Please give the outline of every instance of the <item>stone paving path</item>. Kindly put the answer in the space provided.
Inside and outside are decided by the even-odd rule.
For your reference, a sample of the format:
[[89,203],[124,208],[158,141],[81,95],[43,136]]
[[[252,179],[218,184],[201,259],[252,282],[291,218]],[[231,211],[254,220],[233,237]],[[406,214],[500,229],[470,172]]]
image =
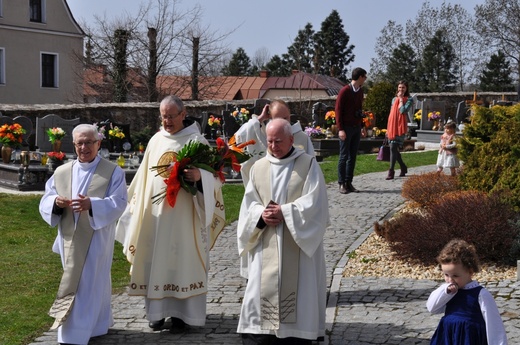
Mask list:
[[[386,173],[371,173],[354,178],[354,185],[362,192],[345,195],[339,194],[337,184],[331,183],[328,188],[331,223],[324,240],[327,264],[327,276],[329,284],[329,295],[327,313],[327,335],[325,341],[319,344],[348,345],[412,344],[428,344],[440,318],[429,314],[424,306],[429,294],[440,282],[426,280],[354,277],[342,277],[342,272],[348,260],[348,253],[357,248],[371,232],[373,223],[390,215],[404,202],[400,194],[402,182],[407,178],[397,178],[391,181],[384,180]],[[228,345],[242,344],[236,332],[241,301],[245,288],[245,280],[239,276],[238,257],[236,242],[236,223],[232,223],[223,231],[211,253],[211,266],[209,274],[209,290],[207,298],[207,321],[204,327],[192,328],[186,334],[169,334],[167,322],[163,331],[153,332],[148,327],[142,297],[130,297],[125,293],[113,296],[113,308],[115,323],[107,335],[91,339],[88,345],[115,344],[205,344]],[[505,323],[510,344],[520,344],[520,284],[515,281],[504,281],[485,285],[494,295]],[[56,344],[56,331],[48,331],[30,345],[45,345]],[[419,168],[411,168],[409,175],[433,171],[433,165]]]

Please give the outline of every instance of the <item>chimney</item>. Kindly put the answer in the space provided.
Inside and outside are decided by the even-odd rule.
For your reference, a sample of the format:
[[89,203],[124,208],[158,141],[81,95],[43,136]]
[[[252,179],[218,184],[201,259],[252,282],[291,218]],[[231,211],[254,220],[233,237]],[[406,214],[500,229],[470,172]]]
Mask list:
[[270,73],[268,72],[270,71],[265,70],[261,70],[260,73],[260,77],[263,78],[268,78]]

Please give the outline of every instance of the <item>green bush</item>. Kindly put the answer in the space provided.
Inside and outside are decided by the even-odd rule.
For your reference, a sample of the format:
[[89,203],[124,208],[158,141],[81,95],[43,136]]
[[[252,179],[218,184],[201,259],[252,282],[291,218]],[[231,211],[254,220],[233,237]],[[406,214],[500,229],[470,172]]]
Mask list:
[[376,224],[376,233],[385,237],[396,254],[400,258],[429,265],[435,264],[435,258],[446,243],[455,238],[459,238],[474,244],[482,262],[492,262],[498,264],[514,264],[518,258],[520,231],[517,215],[511,206],[504,204],[499,194],[488,194],[476,191],[460,191],[444,194],[437,203],[426,209],[420,209],[420,212],[403,212],[389,221],[384,222],[383,225]]
[[364,102],[364,110],[370,111],[375,115],[376,119],[376,127],[381,128],[386,128],[387,124],[388,116],[390,111],[392,98],[395,96],[397,86],[387,82],[382,81],[373,85],[368,92]]
[[520,210],[520,142],[519,138],[520,128],[520,104],[508,107],[498,106],[490,108],[474,107],[471,119],[471,124],[467,124],[463,132],[463,137],[458,140],[459,156],[464,163],[463,172],[460,176],[461,187],[466,190],[477,190],[485,192],[501,192],[505,202],[513,206],[516,211]]

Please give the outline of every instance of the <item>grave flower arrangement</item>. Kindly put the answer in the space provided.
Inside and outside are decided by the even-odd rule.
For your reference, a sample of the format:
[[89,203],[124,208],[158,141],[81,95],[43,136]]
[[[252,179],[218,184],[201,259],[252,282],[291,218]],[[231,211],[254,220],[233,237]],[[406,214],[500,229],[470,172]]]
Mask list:
[[325,115],[325,120],[328,125],[332,125],[336,124],[336,120],[335,111],[333,110],[329,110]]
[[114,139],[121,139],[125,138],[125,135],[121,129],[117,126],[115,126],[108,131],[109,137],[109,138]]
[[440,112],[436,111],[435,111],[428,113],[428,120],[431,121],[439,120],[441,119],[441,115]]
[[193,195],[197,194],[197,188],[191,183],[184,180],[184,169],[194,167],[211,172],[223,182],[225,181],[223,169],[229,167],[238,173],[242,163],[251,158],[251,154],[244,150],[246,146],[254,144],[253,140],[237,145],[234,135],[227,144],[221,137],[216,139],[216,148],[192,139],[176,153],[172,152],[166,152],[159,160],[158,165],[151,167],[150,170],[155,171],[160,176],[165,177],[164,181],[166,185],[162,191],[152,197],[152,203],[159,204],[165,199],[171,207],[175,206],[177,195],[181,188]]
[[66,158],[66,154],[60,151],[58,152],[48,152],[47,154],[49,159],[53,162],[64,162],[62,161]]
[[364,112],[365,116],[363,119],[363,123],[365,128],[369,128],[373,126],[375,123],[375,116],[372,112],[366,111]]
[[422,109],[419,109],[414,115],[414,119],[418,124],[422,119]]
[[15,123],[13,124],[5,124],[0,127],[0,141],[4,146],[11,147],[17,147],[22,145],[23,136],[26,132],[19,123]]
[[234,118],[235,120],[238,124],[242,124],[246,123],[249,119],[249,116],[250,112],[245,108],[239,108],[241,109],[236,108],[231,114]]
[[221,127],[221,122],[220,118],[216,117],[212,115],[211,114],[208,120],[208,124],[211,128],[216,129]]
[[54,143],[58,140],[62,140],[66,133],[62,128],[58,127],[54,127],[52,128],[48,128],[46,132],[49,138],[50,143]]
[[318,126],[316,127],[305,127],[304,131],[309,137],[317,139],[321,139],[326,138],[326,131]]

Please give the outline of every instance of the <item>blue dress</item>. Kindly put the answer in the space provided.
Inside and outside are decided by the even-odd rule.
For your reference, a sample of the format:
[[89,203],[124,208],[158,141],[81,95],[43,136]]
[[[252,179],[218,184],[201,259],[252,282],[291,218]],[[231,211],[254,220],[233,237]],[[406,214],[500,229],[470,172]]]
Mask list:
[[478,286],[470,289],[459,289],[457,293],[446,305],[445,315],[441,319],[439,324],[431,340],[431,345],[487,345],[486,325],[480,307],[478,299],[482,286]]

